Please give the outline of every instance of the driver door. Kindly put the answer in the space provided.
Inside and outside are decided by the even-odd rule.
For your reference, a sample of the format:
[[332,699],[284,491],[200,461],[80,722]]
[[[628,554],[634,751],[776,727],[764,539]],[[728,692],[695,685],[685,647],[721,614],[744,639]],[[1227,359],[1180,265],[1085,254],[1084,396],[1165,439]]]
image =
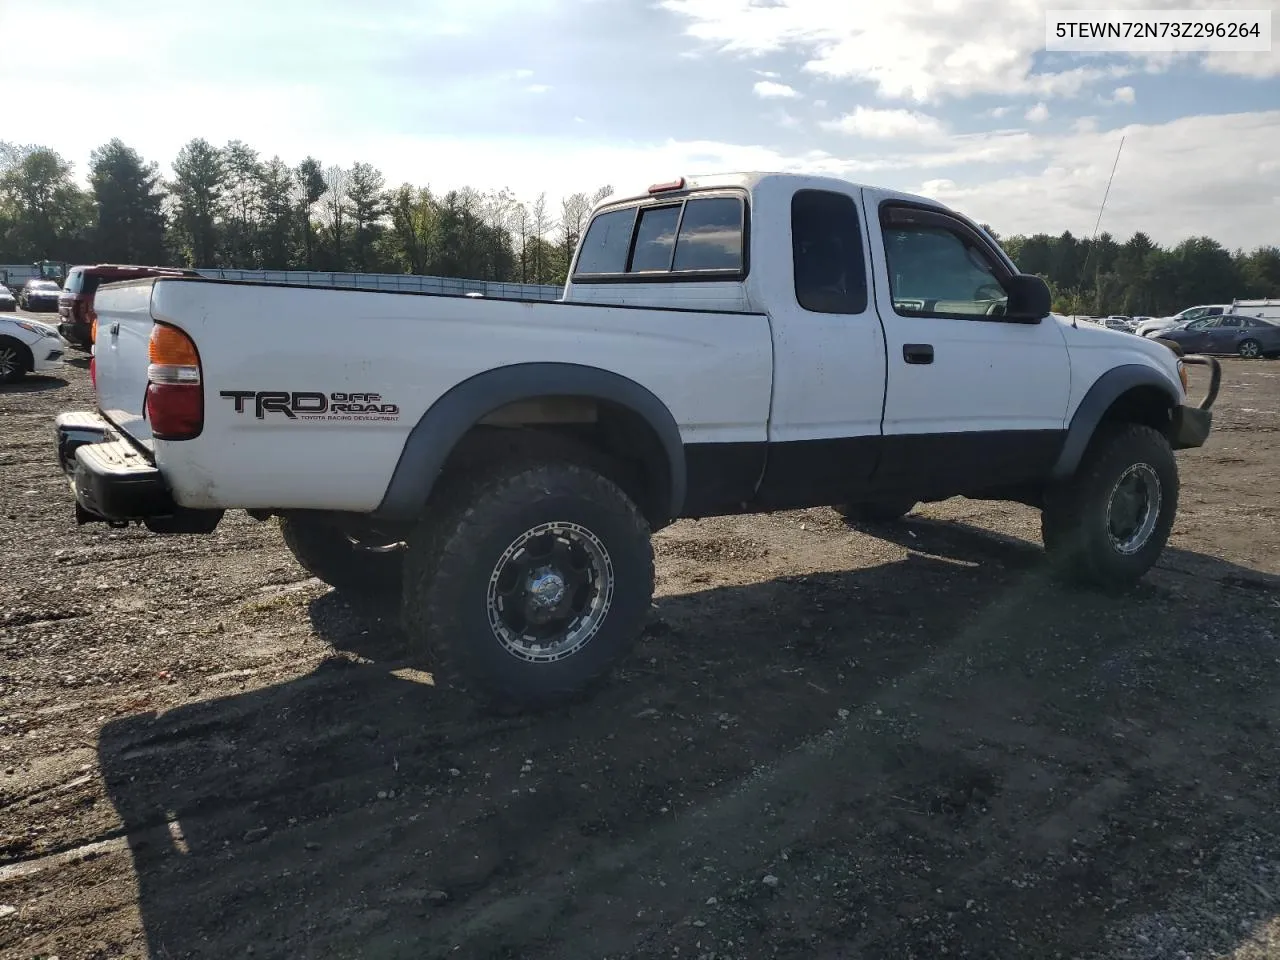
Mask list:
[[1202,349],[1217,353],[1235,353],[1243,331],[1245,321],[1238,315],[1224,315],[1217,318],[1217,324],[1208,332],[1207,345]]
[[1063,331],[1050,316],[1036,323],[1010,322],[1001,316],[1006,299],[1004,283],[1016,272],[991,239],[964,219],[934,208],[919,206],[886,191],[863,190],[876,283],[875,300],[886,338],[887,379],[883,420],[884,450],[877,486],[935,499],[1043,477],[1056,459],[1064,438],[1070,391],[1070,368]]

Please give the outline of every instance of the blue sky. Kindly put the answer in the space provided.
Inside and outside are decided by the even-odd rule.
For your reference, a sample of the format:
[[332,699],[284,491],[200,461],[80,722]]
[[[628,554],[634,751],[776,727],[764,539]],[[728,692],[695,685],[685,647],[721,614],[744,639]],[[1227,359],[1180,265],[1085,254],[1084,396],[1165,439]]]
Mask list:
[[[1019,0],[598,0],[310,0],[226,0],[216,5],[128,0],[0,0],[7,36],[37,25],[58,52],[55,68],[28,51],[0,63],[5,102],[55,103],[55,109],[6,112],[0,138],[51,145],[84,170],[90,149],[115,135],[166,166],[183,142],[198,135],[220,144],[238,137],[293,164],[310,152],[327,164],[374,163],[392,182],[513,189],[521,197],[646,184],[676,175],[746,169],[812,170],[937,196],[1002,231],[1090,232],[1121,135],[1127,137],[1103,227],[1121,236],[1142,228],[1164,243],[1205,232],[1234,247],[1280,242],[1280,48],[1261,54],[1083,55],[1044,52],[1045,10],[1073,5]],[[1161,3],[1109,0],[1108,7],[1210,7],[1201,0]],[[1273,9],[1277,0],[1241,0],[1211,6]]]

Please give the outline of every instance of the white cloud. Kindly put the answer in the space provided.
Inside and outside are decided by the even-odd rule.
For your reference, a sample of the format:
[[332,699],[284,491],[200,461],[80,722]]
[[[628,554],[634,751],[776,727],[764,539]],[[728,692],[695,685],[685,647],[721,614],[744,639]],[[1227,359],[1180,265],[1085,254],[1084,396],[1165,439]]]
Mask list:
[[1092,116],[1083,116],[1078,118],[1073,122],[1072,127],[1073,131],[1077,133],[1090,133],[1096,131],[1098,127],[1097,118]]
[[755,82],[753,89],[755,96],[766,99],[790,99],[797,98],[801,95],[793,88],[785,84],[767,80]]
[[[826,77],[873,83],[882,96],[911,99],[920,103],[981,93],[1055,98],[1079,96],[1093,84],[1144,69],[1163,70],[1179,59],[1170,53],[1129,57],[1125,66],[1079,66],[1052,72],[1036,72],[1036,57],[1045,44],[1045,0],[897,0],[893,3],[834,3],[830,0],[773,0],[767,5],[754,0],[661,0],[659,5],[683,18],[688,34],[725,53],[754,55],[794,50],[807,58],[806,70]],[[1280,56],[1262,54],[1217,54],[1199,58],[1208,71],[1266,76],[1280,75]],[[1207,0],[1108,0],[1107,7],[1125,10],[1222,6]],[[1087,4],[1087,0],[1060,3],[1061,8]],[[1184,61],[1201,55],[1181,55]],[[1255,0],[1236,0],[1248,6]]]
[[1013,107],[1006,105],[992,108],[985,113],[986,116],[999,119],[1005,116],[1012,111]]
[[813,101],[813,107],[820,109],[825,109],[828,105],[828,101],[824,99],[817,99]]
[[1143,229],[1161,243],[1174,243],[1193,235],[1208,235],[1229,246],[1251,247],[1275,243],[1274,220],[1280,209],[1280,183],[1264,169],[1280,150],[1280,111],[1192,116],[1159,125],[1133,125],[1107,132],[1088,130],[1060,136],[1036,138],[1030,157],[1052,162],[1037,172],[994,178],[952,176],[953,185],[935,190],[935,196],[980,220],[991,223],[1003,234],[1044,231],[1056,234],[1067,228],[1078,234],[1092,230],[1122,134],[1126,138],[1101,226],[1115,235],[1126,236]]
[[919,140],[940,137],[943,132],[942,124],[934,117],[902,109],[878,109],[858,106],[853,112],[833,121],[824,121],[821,125],[826,129],[869,139],[898,140]]
[[[1273,47],[1272,52],[1251,52],[1247,53],[1217,52],[1206,54],[1203,62],[1204,68],[1213,72],[1263,79],[1280,76],[1280,58]],[[1255,6],[1260,8],[1266,5],[1250,3],[1251,7]],[[1273,22],[1273,30],[1277,30],[1277,25]]]
[[525,90],[530,93],[539,94],[548,92],[553,88],[546,84],[532,84],[525,87]]
[[1135,89],[1131,86],[1122,86],[1115,89],[1113,93],[1113,103],[1133,104],[1135,101]]
[[1050,114],[1049,108],[1044,102],[1040,102],[1027,110],[1024,116],[1027,121],[1034,123],[1042,123],[1049,118]]
[[781,74],[775,71],[765,70],[754,70],[753,72],[757,75],[765,78],[775,80],[780,79]]

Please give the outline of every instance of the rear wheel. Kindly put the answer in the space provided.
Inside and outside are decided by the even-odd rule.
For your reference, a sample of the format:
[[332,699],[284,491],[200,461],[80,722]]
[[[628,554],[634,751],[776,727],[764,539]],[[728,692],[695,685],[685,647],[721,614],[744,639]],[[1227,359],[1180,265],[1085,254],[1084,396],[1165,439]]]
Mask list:
[[1257,340],[1249,338],[1242,341],[1238,347],[1238,353],[1241,358],[1246,359],[1256,359],[1260,357],[1262,353],[1260,344]]
[[914,508],[916,501],[901,499],[899,500],[884,500],[868,502],[840,504],[833,508],[850,524],[881,524],[897,522]]
[[9,337],[0,337],[0,384],[10,384],[18,381],[32,368],[30,350],[20,341]]
[[490,466],[482,473],[459,478],[441,497],[410,542],[406,560],[403,604],[407,631],[423,640],[433,665],[445,678],[502,707],[537,709],[584,693],[630,650],[642,631],[653,593],[654,571],[649,526],[632,500],[611,480],[580,463],[519,460]]
[[370,544],[354,540],[337,526],[316,518],[290,516],[280,518],[281,531],[285,543],[301,566],[310,574],[341,591],[370,595],[393,594],[400,588],[404,555],[403,545],[397,544]]
[[1042,513],[1042,534],[1048,557],[1061,574],[1072,580],[1106,588],[1127,587],[1141,578],[1157,561],[1172,529],[1179,497],[1179,479],[1174,454],[1166,438],[1156,430],[1139,424],[1106,424],[1099,428],[1074,477],[1047,495]]

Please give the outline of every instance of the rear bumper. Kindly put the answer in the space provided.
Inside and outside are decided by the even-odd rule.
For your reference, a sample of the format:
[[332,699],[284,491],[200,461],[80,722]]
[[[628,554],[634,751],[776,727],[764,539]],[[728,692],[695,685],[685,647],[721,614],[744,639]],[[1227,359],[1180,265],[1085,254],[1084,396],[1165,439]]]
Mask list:
[[132,522],[141,523],[155,532],[176,533],[207,533],[217,527],[223,511],[201,511],[182,508],[175,503],[161,472],[144,454],[117,433],[108,421],[94,412],[78,411],[61,414],[55,422],[58,461],[75,496],[77,523],[105,522],[113,526],[126,526]]
[[1206,442],[1212,427],[1212,407],[1219,392],[1221,377],[1221,366],[1215,358],[1199,355],[1185,355],[1180,358],[1184,364],[1209,366],[1211,371],[1210,385],[1204,398],[1197,405],[1183,404],[1173,410],[1172,435],[1172,446],[1176,449],[1200,448]]

